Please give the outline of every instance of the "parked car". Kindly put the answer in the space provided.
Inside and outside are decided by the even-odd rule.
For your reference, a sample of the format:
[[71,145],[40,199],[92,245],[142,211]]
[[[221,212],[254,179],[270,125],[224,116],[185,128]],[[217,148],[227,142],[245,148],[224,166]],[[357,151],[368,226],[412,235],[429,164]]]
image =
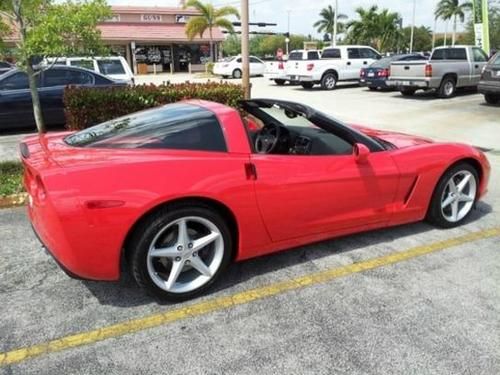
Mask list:
[[[102,75],[86,69],[57,66],[44,71],[37,77],[42,111],[45,122],[48,126],[64,124],[65,120],[63,108],[63,95],[64,89],[67,85],[88,86],[102,86],[121,85],[126,83],[118,83]],[[28,128],[34,129],[35,125],[31,95],[29,88],[27,74],[17,69],[13,69],[0,77],[0,131],[5,130]]]
[[445,98],[449,98],[455,95],[457,88],[468,87],[476,87],[479,83],[481,72],[488,59],[487,55],[481,48],[472,46],[457,46],[453,47],[438,47],[433,51],[429,61],[400,61],[391,63],[390,74],[390,78],[386,84],[398,88],[403,95],[410,96],[420,89],[425,90],[435,89],[438,97]]
[[483,94],[486,102],[490,104],[500,104],[500,52],[491,58],[487,65],[484,67],[478,87],[478,91]]
[[248,114],[242,118],[239,110],[216,103],[196,100],[171,104],[122,117],[75,133],[65,132],[26,138],[20,146],[25,172],[25,184],[29,197],[28,214],[34,229],[47,249],[71,276],[95,280],[117,280],[120,276],[122,260],[126,259],[131,273],[139,285],[152,294],[171,300],[181,300],[193,297],[210,287],[229,263],[346,234],[425,220],[438,226],[448,228],[461,225],[487,190],[490,166],[484,154],[475,147],[454,143],[435,143],[430,140],[404,134],[346,125],[305,105],[272,99],[256,99],[242,102],[240,109]]
[[321,51],[317,50],[295,50],[290,52],[287,61],[278,61],[266,62],[266,70],[264,76],[269,79],[274,81],[278,85],[283,85],[289,81],[295,85],[298,81],[290,81],[286,68],[287,64],[292,64],[296,61],[307,60],[318,60],[321,56]]
[[[230,57],[223,60],[214,64],[213,72],[215,75],[219,75],[225,78],[231,77],[238,79],[242,77],[242,60],[241,56],[233,56],[235,57]],[[264,75],[265,71],[265,63],[261,60],[254,56],[250,56],[250,76],[260,76]]]
[[[124,81],[130,84],[134,84],[135,80],[134,75],[127,62],[122,56],[110,56],[108,57],[67,57],[57,58],[55,64],[89,69],[109,77],[115,81]],[[48,64],[54,63],[54,59],[48,59],[43,63]]]
[[367,68],[362,68],[360,72],[360,86],[367,86],[370,90],[385,89],[392,88],[386,85],[390,75],[390,66],[392,62],[399,61],[417,61],[428,60],[428,58],[421,54],[403,54],[401,55],[394,55],[389,57],[385,57],[373,63]]
[[9,63],[4,61],[0,61],[0,75],[1,75],[6,72],[14,68],[14,66],[13,65]]
[[324,49],[319,59],[291,61],[286,67],[286,72],[290,80],[295,81],[299,81],[304,88],[312,88],[315,84],[320,84],[323,90],[331,90],[335,88],[337,83],[343,81],[359,81],[359,74],[362,67],[367,67],[377,60],[381,58],[380,54],[372,48],[367,46],[363,46],[345,45],[347,46],[329,47]]

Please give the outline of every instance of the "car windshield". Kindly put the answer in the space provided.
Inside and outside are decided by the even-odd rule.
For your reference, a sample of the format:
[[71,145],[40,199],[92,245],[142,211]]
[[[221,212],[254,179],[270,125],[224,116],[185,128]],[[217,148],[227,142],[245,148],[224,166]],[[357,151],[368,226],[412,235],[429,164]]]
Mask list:
[[123,66],[120,60],[98,60],[97,62],[99,69],[100,72],[105,75],[116,74],[125,74],[125,71]]
[[217,119],[213,113],[201,107],[184,103],[177,103],[132,114],[100,124],[73,134],[65,138],[65,142],[71,146],[97,148],[141,148],[176,149],[210,151],[225,151],[226,147],[222,131]]

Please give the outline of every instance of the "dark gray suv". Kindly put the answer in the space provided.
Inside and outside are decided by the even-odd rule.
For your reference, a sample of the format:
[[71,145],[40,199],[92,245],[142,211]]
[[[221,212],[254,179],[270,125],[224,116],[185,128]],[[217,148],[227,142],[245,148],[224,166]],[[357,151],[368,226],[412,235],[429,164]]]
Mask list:
[[500,52],[492,57],[484,68],[478,87],[478,91],[483,94],[487,103],[492,104],[500,104]]

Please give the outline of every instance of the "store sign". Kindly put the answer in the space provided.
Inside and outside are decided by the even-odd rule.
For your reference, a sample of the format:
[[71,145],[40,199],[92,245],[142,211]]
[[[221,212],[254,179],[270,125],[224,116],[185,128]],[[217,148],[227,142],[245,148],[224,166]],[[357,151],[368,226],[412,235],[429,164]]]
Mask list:
[[162,15],[158,14],[141,14],[141,21],[144,22],[162,22]]
[[490,53],[489,26],[489,15],[488,17],[489,9],[488,0],[473,0],[473,17],[475,37],[475,45],[479,46],[488,54]]
[[176,15],[176,23],[187,23],[189,21],[190,17],[191,16],[181,15]]

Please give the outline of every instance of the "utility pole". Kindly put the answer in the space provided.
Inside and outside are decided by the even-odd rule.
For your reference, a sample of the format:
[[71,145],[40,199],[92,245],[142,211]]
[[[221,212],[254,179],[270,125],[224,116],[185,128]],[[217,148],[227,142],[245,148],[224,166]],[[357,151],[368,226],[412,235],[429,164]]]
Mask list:
[[335,0],[335,6],[334,25],[334,31],[332,45],[334,47],[336,47],[337,32],[338,24],[338,0]]
[[250,91],[249,66],[249,0],[241,0],[241,43],[242,65],[242,85],[245,99],[250,99],[251,94]]
[[410,51],[408,52],[412,53],[413,52],[414,34],[415,23],[416,11],[416,0],[413,0],[413,14],[412,19],[411,34],[410,47]]
[[434,21],[433,35],[432,38],[432,50],[434,50],[435,46],[436,36],[437,20],[437,16]]

